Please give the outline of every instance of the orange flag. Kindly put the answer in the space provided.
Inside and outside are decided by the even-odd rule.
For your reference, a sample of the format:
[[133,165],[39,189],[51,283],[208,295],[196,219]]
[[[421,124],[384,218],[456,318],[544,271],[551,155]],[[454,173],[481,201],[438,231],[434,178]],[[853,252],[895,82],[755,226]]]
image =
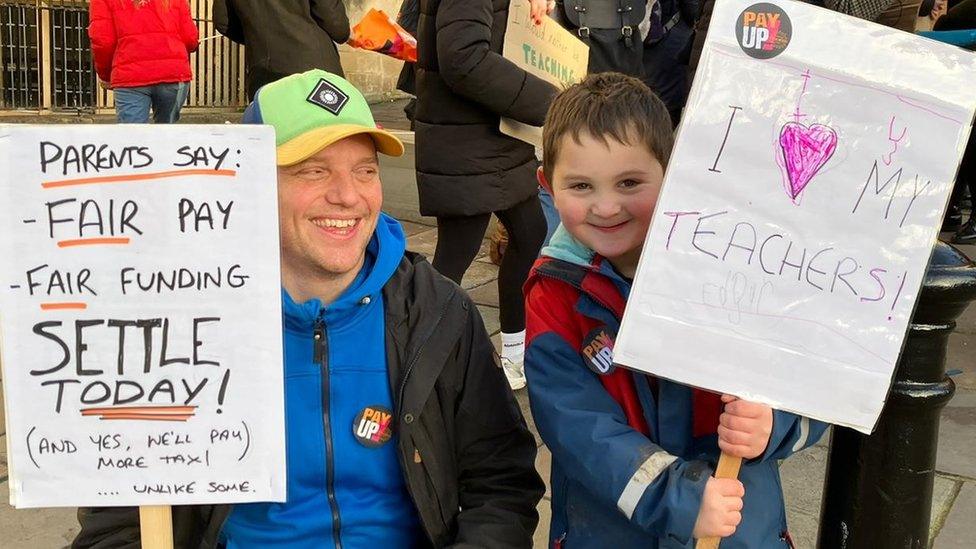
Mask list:
[[417,62],[417,46],[416,39],[412,36],[383,11],[374,9],[370,9],[359,23],[354,26],[348,44],[357,48],[378,52],[407,62]]

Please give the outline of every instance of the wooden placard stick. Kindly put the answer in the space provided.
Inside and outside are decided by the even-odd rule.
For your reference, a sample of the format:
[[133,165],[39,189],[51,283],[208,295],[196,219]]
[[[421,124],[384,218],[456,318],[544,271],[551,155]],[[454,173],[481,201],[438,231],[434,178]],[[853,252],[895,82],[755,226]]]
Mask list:
[[173,549],[174,545],[173,537],[172,516],[171,506],[167,505],[158,506],[139,506],[141,537],[141,544],[143,549]]
[[[737,478],[741,466],[742,458],[729,455],[723,452],[720,457],[714,476],[715,478],[728,479],[733,479]],[[698,539],[696,545],[696,549],[717,549],[722,538],[716,537]]]

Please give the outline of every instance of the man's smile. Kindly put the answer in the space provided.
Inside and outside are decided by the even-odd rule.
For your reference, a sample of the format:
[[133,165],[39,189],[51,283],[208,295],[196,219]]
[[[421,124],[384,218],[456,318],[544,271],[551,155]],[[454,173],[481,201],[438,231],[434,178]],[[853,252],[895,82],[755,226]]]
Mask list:
[[350,236],[356,232],[361,222],[362,218],[335,218],[317,217],[310,219],[311,223],[330,236],[342,238]]

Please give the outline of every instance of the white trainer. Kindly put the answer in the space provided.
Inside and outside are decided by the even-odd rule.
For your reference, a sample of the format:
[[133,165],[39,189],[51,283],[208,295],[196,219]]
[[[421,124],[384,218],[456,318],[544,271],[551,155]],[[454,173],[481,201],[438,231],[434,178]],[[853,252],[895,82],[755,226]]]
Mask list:
[[524,372],[524,364],[522,361],[516,362],[505,357],[501,357],[501,365],[508,382],[513,391],[521,389],[526,386],[526,378]]

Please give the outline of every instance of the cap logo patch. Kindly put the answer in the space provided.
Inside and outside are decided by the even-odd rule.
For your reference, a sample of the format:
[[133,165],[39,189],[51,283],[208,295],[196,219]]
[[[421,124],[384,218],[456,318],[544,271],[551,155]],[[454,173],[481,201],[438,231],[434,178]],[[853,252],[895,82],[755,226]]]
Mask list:
[[359,443],[369,448],[376,448],[386,443],[392,438],[393,432],[392,420],[393,416],[391,410],[382,406],[375,405],[366,407],[356,415],[353,425],[353,435]]
[[325,79],[321,79],[307,99],[307,101],[320,107],[335,115],[339,114],[349,100],[349,96]]

